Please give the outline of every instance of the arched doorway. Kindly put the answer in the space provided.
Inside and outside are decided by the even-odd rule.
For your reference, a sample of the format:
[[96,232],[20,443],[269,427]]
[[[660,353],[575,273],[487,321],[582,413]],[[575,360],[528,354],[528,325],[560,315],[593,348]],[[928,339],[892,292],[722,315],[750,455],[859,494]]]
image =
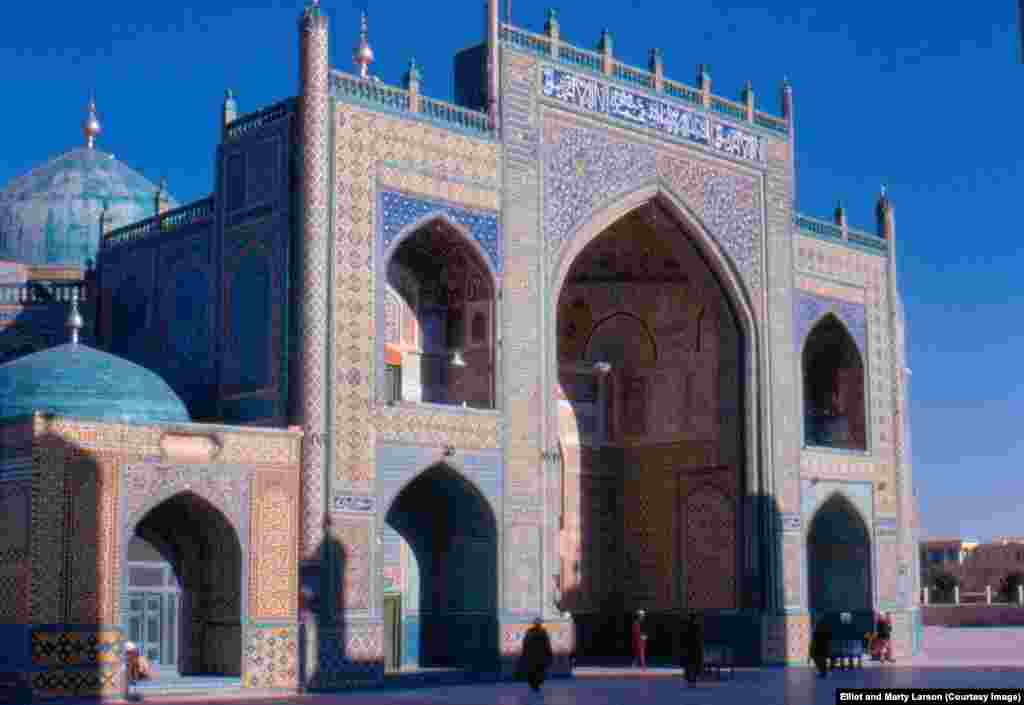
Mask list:
[[[145,590],[129,575],[124,579],[122,604],[124,627],[129,639],[140,637],[143,645],[160,644],[160,649],[149,652],[159,654],[158,670],[161,676],[240,676],[242,668],[242,549],[237,532],[228,519],[208,501],[191,492],[183,492],[164,501],[147,512],[137,524],[128,551],[134,543],[137,552],[154,551],[173,571],[173,590]],[[173,614],[168,606],[170,599],[177,601]],[[165,587],[172,581],[165,576]]]
[[[629,625],[636,609],[646,610],[649,659],[666,661],[675,657],[679,615],[684,610],[700,610],[709,624],[720,611],[759,605],[758,586],[740,586],[738,578],[749,573],[740,564],[743,528],[737,508],[746,489],[745,402],[748,317],[740,321],[737,286],[725,284],[722,271],[728,269],[667,198],[655,197],[626,212],[583,246],[571,250],[555,281],[559,287],[555,314],[560,436],[563,464],[560,608],[574,615],[578,658],[596,661],[629,656]],[[717,550],[709,555],[703,540],[712,538]]]
[[401,654],[398,660],[404,668],[458,668],[479,671],[494,670],[498,661],[497,581],[497,526],[494,514],[486,498],[461,474],[444,464],[438,464],[423,472],[406,485],[394,499],[385,517],[386,524],[408,545],[411,569],[406,578],[408,589],[402,596],[399,614],[389,616],[401,625]]
[[872,608],[872,576],[871,545],[867,526],[854,506],[843,495],[833,494],[817,511],[811,523],[807,538],[809,581],[809,606],[814,616],[846,612],[870,612]]
[[826,314],[813,328],[805,343],[802,358],[805,415],[804,432],[806,445],[866,451],[867,443],[863,361],[854,339],[843,324],[833,314]]

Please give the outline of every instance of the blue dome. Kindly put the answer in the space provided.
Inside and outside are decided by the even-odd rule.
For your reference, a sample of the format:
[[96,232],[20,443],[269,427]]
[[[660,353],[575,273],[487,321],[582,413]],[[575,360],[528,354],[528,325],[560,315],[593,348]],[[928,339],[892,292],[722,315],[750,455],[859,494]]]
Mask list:
[[190,422],[188,413],[183,402],[160,376],[144,367],[84,345],[69,343],[25,356],[0,366],[0,419],[31,414],[36,411],[77,418],[114,423],[150,424]]
[[[125,226],[154,215],[156,185],[114,158],[112,154],[84,147],[66,153],[14,180],[0,191],[0,258],[30,264],[84,265],[87,259],[95,260],[100,236],[100,216],[106,203],[115,227]],[[174,208],[179,204],[167,195],[167,208]]]

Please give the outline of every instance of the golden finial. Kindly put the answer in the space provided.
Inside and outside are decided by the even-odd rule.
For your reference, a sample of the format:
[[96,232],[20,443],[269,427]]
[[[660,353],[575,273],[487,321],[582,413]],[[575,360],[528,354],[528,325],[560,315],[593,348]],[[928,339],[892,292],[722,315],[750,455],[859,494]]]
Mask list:
[[101,125],[97,117],[95,100],[93,95],[90,99],[87,109],[88,111],[87,116],[82,126],[83,132],[86,138],[86,145],[88,149],[94,149],[95,139],[102,131]]
[[368,42],[368,22],[366,13],[364,11],[361,16],[361,24],[360,39],[354,51],[353,58],[360,78],[364,79],[368,78],[368,65],[374,61],[374,54]]

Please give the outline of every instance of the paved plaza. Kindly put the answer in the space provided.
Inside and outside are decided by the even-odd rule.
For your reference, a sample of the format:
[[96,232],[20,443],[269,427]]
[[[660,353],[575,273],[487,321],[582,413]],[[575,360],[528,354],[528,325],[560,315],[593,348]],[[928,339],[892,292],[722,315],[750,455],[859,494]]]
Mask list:
[[145,702],[162,705],[210,702],[313,705],[426,705],[430,704],[469,705],[507,705],[544,703],[548,705],[626,705],[673,703],[756,703],[765,705],[799,703],[834,705],[836,688],[1024,688],[1024,629],[960,629],[925,628],[925,650],[910,662],[883,666],[870,663],[860,670],[834,672],[822,680],[809,668],[789,668],[739,669],[731,679],[703,681],[694,690],[684,687],[679,669],[657,668],[640,671],[634,669],[578,668],[575,678],[548,681],[540,698],[530,694],[524,683],[510,683],[451,686],[327,695],[255,696],[146,697]]

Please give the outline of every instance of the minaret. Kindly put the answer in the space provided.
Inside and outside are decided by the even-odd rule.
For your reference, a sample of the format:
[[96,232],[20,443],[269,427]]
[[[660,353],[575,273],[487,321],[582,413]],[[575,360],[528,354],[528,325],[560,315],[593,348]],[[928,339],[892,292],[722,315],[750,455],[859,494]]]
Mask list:
[[365,11],[361,17],[361,22],[360,39],[353,52],[353,59],[357,74],[360,78],[365,80],[369,78],[369,66],[374,60],[374,54],[368,40],[368,21]]
[[102,128],[96,113],[96,106],[94,97],[91,97],[87,109],[87,116],[82,125],[83,132],[86,139],[86,147],[91,150],[95,148],[95,138],[102,132]]
[[326,514],[327,431],[327,365],[328,321],[329,221],[329,109],[328,22],[319,5],[319,0],[312,0],[299,19],[300,47],[300,88],[299,117],[302,172],[300,178],[300,222],[297,247],[302,295],[297,302],[298,328],[301,332],[298,354],[297,404],[293,407],[294,423],[302,426],[301,494],[303,513],[300,559],[316,561],[320,560]]
[[227,128],[230,123],[237,119],[238,113],[237,103],[230,88],[225,91],[225,97],[222,106],[222,114],[221,127],[222,139],[226,137]]

